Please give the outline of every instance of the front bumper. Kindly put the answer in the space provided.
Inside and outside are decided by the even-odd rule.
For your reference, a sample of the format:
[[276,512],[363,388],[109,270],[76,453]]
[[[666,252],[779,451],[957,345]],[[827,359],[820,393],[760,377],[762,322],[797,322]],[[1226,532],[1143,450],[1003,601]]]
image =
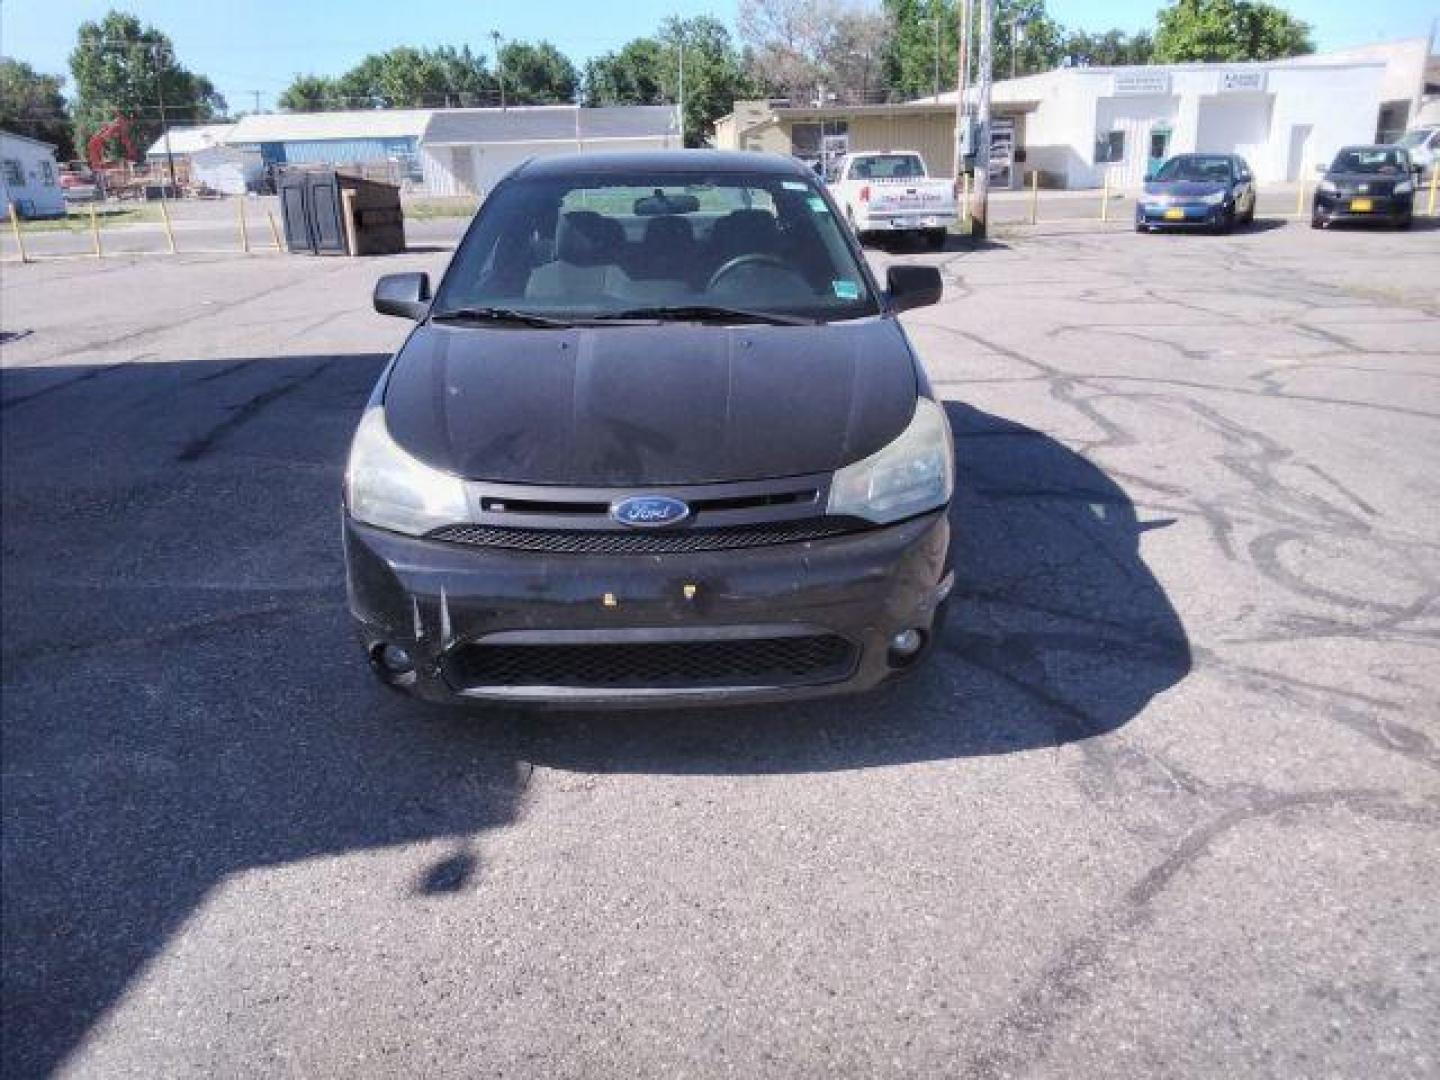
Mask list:
[[1212,228],[1224,222],[1228,207],[1226,203],[1211,205],[1196,202],[1184,203],[1164,203],[1139,201],[1136,205],[1136,224],[1153,228],[1173,228]]
[[[1313,216],[1324,221],[1351,221],[1374,220],[1389,222],[1409,218],[1413,211],[1414,194],[1394,196],[1316,193],[1313,203]],[[1357,199],[1369,203],[1369,209],[1357,210],[1353,207]]]
[[920,211],[899,211],[892,213],[879,212],[856,216],[856,232],[869,233],[938,230],[948,229],[956,220],[954,209],[940,210],[927,210]]
[[[346,514],[344,532],[349,603],[368,656],[387,643],[404,648],[414,660],[414,671],[386,681],[428,700],[624,706],[786,700],[865,691],[914,664],[891,663],[891,637],[909,628],[924,631],[927,648],[949,585],[949,526],[943,511],[898,524],[824,540],[737,550],[661,556],[539,554],[481,548],[403,536],[357,523]],[[769,639],[799,634],[836,635],[850,645],[850,661],[819,681],[665,681],[658,685],[476,684],[456,675],[469,669],[458,660],[476,647],[523,645],[683,644],[717,639]]]

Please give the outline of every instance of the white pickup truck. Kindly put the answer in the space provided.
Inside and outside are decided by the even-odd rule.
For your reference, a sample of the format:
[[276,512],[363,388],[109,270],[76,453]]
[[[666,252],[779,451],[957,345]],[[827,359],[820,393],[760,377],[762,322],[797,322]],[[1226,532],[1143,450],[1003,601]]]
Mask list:
[[893,150],[881,152],[863,152],[847,154],[839,162],[830,185],[834,199],[841,206],[852,229],[863,239],[868,233],[903,232],[921,235],[935,248],[942,247],[949,227],[956,219],[956,204],[951,180],[929,179],[923,156],[914,151]]

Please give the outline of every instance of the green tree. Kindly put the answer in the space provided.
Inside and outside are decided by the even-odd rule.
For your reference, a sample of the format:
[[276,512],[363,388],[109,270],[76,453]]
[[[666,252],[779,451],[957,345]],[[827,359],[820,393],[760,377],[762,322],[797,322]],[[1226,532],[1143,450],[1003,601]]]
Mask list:
[[560,104],[574,102],[579,91],[580,77],[573,63],[546,40],[533,44],[525,41],[510,41],[501,48],[498,61],[499,73],[503,80],[506,100],[511,104]]
[[663,69],[669,64],[659,41],[652,37],[632,39],[617,51],[605,54],[587,62],[583,77],[583,94],[586,105],[646,105],[665,103],[667,95],[667,72]]
[[92,132],[118,115],[129,117],[136,149],[143,152],[162,132],[159,101],[163,93],[166,120],[170,125],[202,122],[225,112],[227,105],[208,78],[191,72],[177,61],[168,36],[128,14],[112,10],[100,22],[82,22],[69,63],[76,91],[75,115],[76,145],[82,147]]
[[[959,16],[955,0],[884,0],[893,27],[886,63],[887,78],[900,96],[910,98],[934,94],[936,81],[937,19],[939,23],[939,85],[942,92],[955,90],[958,59],[957,43]],[[1059,64],[1064,54],[1064,30],[1046,11],[1044,0],[997,0],[994,10],[993,78],[1000,79],[1047,70]],[[972,65],[978,60],[978,3],[972,29]]]
[[1159,12],[1154,52],[1154,61],[1162,63],[1270,60],[1311,53],[1314,49],[1309,26],[1282,9],[1256,0],[1178,0]]
[[690,18],[667,17],[654,36],[634,39],[615,52],[597,58],[587,64],[584,79],[584,101],[586,105],[671,104],[678,102],[680,89],[680,57],[684,55],[684,139],[687,146],[702,146],[716,119],[732,110],[735,101],[756,94],[744,62],[725,26],[711,16],[698,16]]
[[28,64],[13,59],[0,57],[0,129],[24,135],[57,146],[57,157],[63,160],[73,156],[73,127],[66,102],[61,91],[64,81],[62,77],[38,73]]
[[339,100],[339,92],[333,80],[326,77],[313,75],[297,75],[280,95],[277,104],[281,110],[293,112],[314,112],[345,107]]
[[1131,35],[1117,29],[1095,35],[1078,29],[1065,34],[1062,44],[1062,56],[1075,66],[1115,66],[1144,65],[1153,62],[1154,42],[1152,33],[1143,30]]
[[359,63],[335,79],[312,75],[297,76],[280,96],[280,107],[292,111],[314,111],[333,109],[478,106],[496,103],[499,89],[482,56],[475,55],[468,46],[427,49],[404,46],[364,57]]

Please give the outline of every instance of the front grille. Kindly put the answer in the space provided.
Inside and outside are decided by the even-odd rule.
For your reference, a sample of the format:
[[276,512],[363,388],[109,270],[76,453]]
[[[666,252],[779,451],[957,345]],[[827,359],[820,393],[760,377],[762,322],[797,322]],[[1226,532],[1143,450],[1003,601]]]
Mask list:
[[455,649],[447,659],[447,677],[457,689],[544,687],[608,689],[733,687],[813,684],[843,679],[855,668],[856,648],[838,635],[816,635],[682,642],[522,645],[468,644]]
[[555,530],[469,524],[450,525],[432,531],[427,537],[446,542],[550,554],[657,554],[701,552],[754,547],[823,539],[855,531],[858,523],[841,519],[808,519],[716,528],[688,528],[649,531],[589,530]]

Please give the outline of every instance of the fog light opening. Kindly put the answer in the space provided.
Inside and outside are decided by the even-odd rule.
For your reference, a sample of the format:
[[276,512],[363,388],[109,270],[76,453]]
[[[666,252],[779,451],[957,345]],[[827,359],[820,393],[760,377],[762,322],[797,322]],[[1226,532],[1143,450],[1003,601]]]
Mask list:
[[414,660],[406,649],[395,644],[382,642],[374,646],[371,652],[371,660],[380,676],[390,682],[397,682],[414,673]]
[[922,652],[926,639],[925,631],[912,628],[895,633],[889,641],[889,662],[892,667],[904,667],[913,662]]

